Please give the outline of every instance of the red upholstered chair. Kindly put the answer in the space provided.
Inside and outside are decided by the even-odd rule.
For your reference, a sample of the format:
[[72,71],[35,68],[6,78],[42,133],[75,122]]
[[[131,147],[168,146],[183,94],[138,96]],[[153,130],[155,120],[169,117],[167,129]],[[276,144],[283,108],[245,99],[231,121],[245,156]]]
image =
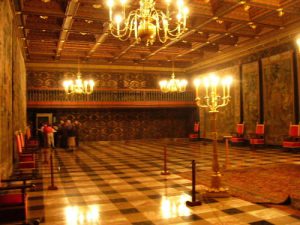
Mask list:
[[[0,223],[9,223],[9,224],[22,221],[24,222],[27,218],[27,198],[26,189],[34,186],[31,184],[26,184],[26,180],[3,180],[0,182],[4,183],[2,182],[8,183],[8,185],[0,187],[0,219],[1,217]],[[16,182],[22,182],[22,184],[14,183]]]
[[288,137],[284,139],[283,144],[283,148],[288,148],[293,149],[300,148],[300,125],[298,124],[290,124],[289,131],[289,135]]
[[200,129],[200,124],[199,122],[195,122],[194,125],[193,129],[193,133],[190,133],[189,136],[189,140],[193,141],[201,139],[200,138],[200,133],[199,135]]
[[254,134],[250,134],[250,140],[249,138],[250,146],[253,147],[257,145],[264,145],[265,143],[265,125],[263,124],[258,124],[257,122],[256,127],[256,129]]
[[244,138],[245,128],[244,123],[241,123],[236,125],[236,132],[234,133],[232,133],[231,144],[241,144],[245,143],[246,139]]
[[19,135],[22,148],[26,151],[37,151],[39,149],[39,145],[38,141],[37,141],[33,139],[28,139],[26,135],[25,137],[24,135],[21,130],[20,132],[19,130],[18,135]]
[[18,153],[17,156],[18,165],[17,163],[17,169],[22,170],[31,170],[36,169],[36,165],[35,154],[31,153],[32,152],[27,153],[25,152],[23,147],[22,146],[22,140],[20,135],[18,134],[20,133],[16,133],[15,135],[17,150]]

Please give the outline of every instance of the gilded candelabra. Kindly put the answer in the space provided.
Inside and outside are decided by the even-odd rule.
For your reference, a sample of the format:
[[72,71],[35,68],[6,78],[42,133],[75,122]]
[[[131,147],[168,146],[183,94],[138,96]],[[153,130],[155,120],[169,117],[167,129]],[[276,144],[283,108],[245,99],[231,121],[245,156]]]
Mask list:
[[[220,78],[214,74],[210,74],[208,77],[204,77],[202,80],[198,79],[195,80],[194,83],[196,90],[196,103],[199,108],[208,108],[210,114],[212,135],[213,147],[213,157],[212,166],[213,174],[211,180],[211,187],[207,189],[206,195],[213,197],[224,197],[228,196],[228,190],[222,186],[221,181],[221,176],[218,159],[217,142],[217,132],[216,125],[217,115],[218,109],[227,105],[230,101],[230,87],[232,82],[232,78],[228,76],[228,77],[223,78],[220,83]],[[205,93],[203,97],[200,96],[200,89],[202,82],[205,89]],[[218,94],[222,91],[222,96]]]

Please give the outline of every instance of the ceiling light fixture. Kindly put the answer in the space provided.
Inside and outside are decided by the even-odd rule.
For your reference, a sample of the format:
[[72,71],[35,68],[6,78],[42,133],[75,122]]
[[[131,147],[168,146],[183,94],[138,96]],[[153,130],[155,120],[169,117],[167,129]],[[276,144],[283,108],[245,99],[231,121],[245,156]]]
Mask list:
[[281,18],[284,14],[283,8],[278,8],[277,10],[279,18],[280,16]]
[[91,94],[93,91],[94,85],[94,81],[92,80],[88,80],[82,81],[79,66],[79,58],[78,60],[78,67],[77,78],[75,81],[71,80],[66,80],[63,82],[63,86],[66,94]]
[[183,79],[182,80],[176,79],[175,80],[174,65],[174,59],[172,62],[172,72],[171,79],[169,80],[163,80],[159,82],[160,87],[161,91],[165,93],[170,92],[184,92],[186,89],[187,84],[188,84],[187,80]]
[[100,4],[93,4],[92,7],[96,9],[98,9],[102,7],[102,5]]
[[91,20],[85,19],[85,22],[89,24],[93,23],[93,20]]
[[40,16],[41,19],[46,20],[48,19],[48,16]]
[[249,11],[250,7],[250,5],[246,4],[244,6],[244,11]]
[[147,46],[153,44],[157,39],[164,44],[168,40],[172,40],[176,39],[186,31],[186,22],[189,10],[184,4],[184,0],[177,0],[177,11],[176,15],[170,10],[171,6],[171,0],[166,0],[166,13],[161,10],[155,9],[156,0],[140,0],[139,4],[140,8],[130,11],[126,16],[126,0],[120,0],[120,4],[115,4],[115,0],[108,0],[107,3],[109,10],[109,28],[112,35],[117,38],[123,41],[128,40],[133,35],[137,43],[144,42]]
[[252,29],[256,29],[257,27],[257,25],[252,22],[249,22],[248,24]]

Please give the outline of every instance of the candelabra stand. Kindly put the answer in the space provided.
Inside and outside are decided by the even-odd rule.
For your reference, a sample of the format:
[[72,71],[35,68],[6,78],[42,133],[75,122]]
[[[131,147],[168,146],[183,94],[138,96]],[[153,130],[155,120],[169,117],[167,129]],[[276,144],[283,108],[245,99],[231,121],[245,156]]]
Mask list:
[[[222,85],[219,85],[219,77],[213,74],[212,73],[209,77],[205,77],[202,81],[197,78],[194,82],[196,90],[196,103],[199,108],[208,108],[210,116],[211,124],[212,135],[213,149],[213,153],[212,166],[213,174],[211,178],[211,186],[206,190],[205,197],[227,197],[229,196],[227,188],[222,187],[221,176],[219,164],[218,160],[217,141],[217,118],[218,108],[225,107],[229,103],[230,99],[230,89],[232,78],[228,77],[222,79]],[[204,97],[200,97],[200,85],[203,82],[205,89],[205,93]],[[217,93],[222,87],[223,91],[223,95],[221,96]]]

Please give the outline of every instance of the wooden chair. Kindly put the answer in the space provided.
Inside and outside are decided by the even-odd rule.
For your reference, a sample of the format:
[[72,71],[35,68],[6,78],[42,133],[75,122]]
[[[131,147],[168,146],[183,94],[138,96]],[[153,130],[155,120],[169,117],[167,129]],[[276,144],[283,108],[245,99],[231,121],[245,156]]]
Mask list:
[[200,139],[200,133],[199,135],[200,129],[200,124],[199,122],[195,122],[194,125],[193,129],[193,133],[190,133],[189,136],[189,140],[191,141],[195,141]]
[[245,129],[244,123],[241,123],[236,125],[236,132],[232,133],[231,144],[244,144],[246,140],[244,137]]
[[[28,188],[32,188],[34,184],[26,184],[26,180],[1,180],[1,182],[3,182],[7,184],[6,186],[0,188],[0,223],[10,223],[24,221],[23,222],[27,219],[27,198],[26,189]],[[22,184],[19,183],[22,182]]]
[[265,143],[265,125],[263,124],[258,124],[257,122],[256,127],[255,133],[251,134],[249,134],[250,136],[249,140],[250,144],[251,147],[258,146],[263,146]]
[[283,148],[294,149],[300,148],[300,125],[298,124],[290,124],[289,129],[289,133],[288,137],[284,139],[283,144],[282,143]]

